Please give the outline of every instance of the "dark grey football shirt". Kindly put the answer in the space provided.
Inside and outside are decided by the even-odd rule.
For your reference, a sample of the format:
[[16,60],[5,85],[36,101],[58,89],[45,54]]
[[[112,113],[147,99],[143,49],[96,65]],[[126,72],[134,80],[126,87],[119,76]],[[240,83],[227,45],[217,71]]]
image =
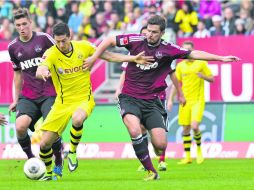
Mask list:
[[27,42],[22,42],[18,37],[11,42],[8,47],[9,54],[12,62],[14,71],[22,70],[23,82],[21,94],[26,97],[30,99],[35,99],[44,96],[56,96],[55,90],[51,79],[49,79],[45,82],[42,80],[36,78],[36,72],[38,64],[42,61],[42,56],[47,49],[54,45],[54,41],[52,37],[46,33],[38,32],[33,32],[32,38]]
[[136,98],[145,99],[155,99],[166,89],[165,80],[167,76],[176,70],[171,64],[174,59],[183,58],[189,55],[190,51],[171,43],[168,43],[162,40],[158,46],[150,46],[147,41],[145,37],[140,35],[134,34],[129,34],[127,35],[118,35],[116,38],[117,46],[124,47],[130,51],[130,55],[136,55],[144,50],[146,56],[153,56],[155,60],[154,63],[150,64],[142,65],[133,63],[129,63],[126,69],[125,81],[123,86],[122,93]]

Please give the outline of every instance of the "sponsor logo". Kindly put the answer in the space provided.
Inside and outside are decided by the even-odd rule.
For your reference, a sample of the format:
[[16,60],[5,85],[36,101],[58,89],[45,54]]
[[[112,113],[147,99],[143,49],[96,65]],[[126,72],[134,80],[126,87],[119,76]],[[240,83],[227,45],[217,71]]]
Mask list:
[[128,37],[123,37],[125,38],[120,38],[120,45],[127,45],[128,43]]
[[70,74],[78,72],[83,70],[83,66],[81,65],[82,66],[78,66],[71,68],[65,68],[67,69],[63,68],[59,68],[57,69],[59,74]]
[[136,66],[140,68],[142,70],[149,70],[155,68],[159,67],[158,66],[158,62],[154,62],[154,63],[144,65],[142,64],[136,64]]
[[42,58],[38,57],[39,58],[28,59],[30,60],[21,61],[20,64],[22,70],[28,69],[33,67],[37,67],[43,60]]

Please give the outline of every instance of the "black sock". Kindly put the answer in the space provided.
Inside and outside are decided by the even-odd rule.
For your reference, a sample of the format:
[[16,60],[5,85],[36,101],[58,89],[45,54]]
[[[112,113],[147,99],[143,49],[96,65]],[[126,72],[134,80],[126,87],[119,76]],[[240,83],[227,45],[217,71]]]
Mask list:
[[148,146],[147,146],[145,141],[143,139],[141,134],[140,136],[131,139],[132,141],[133,147],[137,157],[140,161],[144,167],[146,169],[154,172],[157,173],[155,169],[152,164],[148,149]]
[[23,150],[26,154],[28,158],[29,159],[33,157],[35,157],[32,152],[31,147],[31,142],[30,138],[28,134],[25,134],[27,135],[23,138],[18,138],[18,142]]
[[147,133],[143,134],[142,133],[143,140],[146,144],[148,147],[148,138]]
[[54,143],[52,146],[54,157],[55,155],[55,165],[58,166],[62,166],[62,144],[60,136]]

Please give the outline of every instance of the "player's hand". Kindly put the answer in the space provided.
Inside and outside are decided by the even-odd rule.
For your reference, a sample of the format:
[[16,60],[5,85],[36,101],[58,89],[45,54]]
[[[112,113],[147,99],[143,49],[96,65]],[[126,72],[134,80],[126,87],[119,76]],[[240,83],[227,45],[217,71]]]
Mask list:
[[95,60],[94,61],[93,57],[88,57],[88,58],[84,60],[82,69],[84,70],[82,71],[90,71],[92,68],[94,64]]
[[183,106],[185,106],[186,102],[186,100],[184,96],[185,95],[181,95],[177,98],[179,99],[179,103]]
[[202,72],[197,72],[197,76],[202,79],[204,79],[204,74],[203,76]]
[[238,57],[234,56],[223,56],[222,59],[223,62],[230,62],[242,60]]
[[117,88],[114,95],[116,100],[119,101],[119,98],[118,97],[121,93],[121,89]]
[[167,109],[170,113],[172,110],[173,106],[173,102],[170,100],[168,100],[167,103]]
[[8,123],[4,115],[5,114],[0,113],[0,125],[6,125]]
[[12,102],[14,103],[11,103],[8,109],[9,111],[9,115],[11,115],[11,112],[15,112],[16,110],[16,108],[17,102]]
[[154,62],[155,60],[153,56],[145,56],[145,52],[144,51],[135,56],[134,61],[135,62],[138,64],[150,64]]
[[47,70],[47,71],[42,72],[41,76],[44,81],[45,81],[46,83],[47,79],[51,77],[51,75],[50,71]]

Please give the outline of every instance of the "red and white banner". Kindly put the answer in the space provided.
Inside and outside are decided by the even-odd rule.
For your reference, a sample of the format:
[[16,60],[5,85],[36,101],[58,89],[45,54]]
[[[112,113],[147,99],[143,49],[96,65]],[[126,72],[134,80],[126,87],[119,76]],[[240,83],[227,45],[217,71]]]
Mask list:
[[211,84],[206,83],[206,101],[216,101],[237,102],[254,101],[254,59],[252,46],[254,41],[254,36],[236,36],[224,37],[215,37],[199,39],[195,38],[181,39],[178,40],[178,45],[182,45],[183,41],[190,40],[194,43],[194,49],[199,50],[206,51],[210,53],[221,55],[234,55],[240,57],[242,61],[229,63],[217,62],[209,62],[209,65],[215,77],[215,82]]
[[[80,143],[77,150],[77,156],[81,159],[131,159],[136,158],[133,148],[131,143]],[[203,154],[205,158],[254,158],[254,143],[241,142],[239,143],[223,142],[225,143],[203,143],[202,146]],[[0,144],[0,159],[26,159],[26,155],[22,150],[19,144]],[[169,143],[166,152],[166,158],[180,158],[184,157],[183,145],[175,143]],[[39,154],[39,145],[32,145],[33,152],[37,157]],[[192,157],[196,157],[196,147],[194,143],[191,149]],[[150,156],[154,158],[156,157],[153,150],[153,146],[149,145]],[[67,151],[69,150],[69,144],[66,144],[64,149]]]

